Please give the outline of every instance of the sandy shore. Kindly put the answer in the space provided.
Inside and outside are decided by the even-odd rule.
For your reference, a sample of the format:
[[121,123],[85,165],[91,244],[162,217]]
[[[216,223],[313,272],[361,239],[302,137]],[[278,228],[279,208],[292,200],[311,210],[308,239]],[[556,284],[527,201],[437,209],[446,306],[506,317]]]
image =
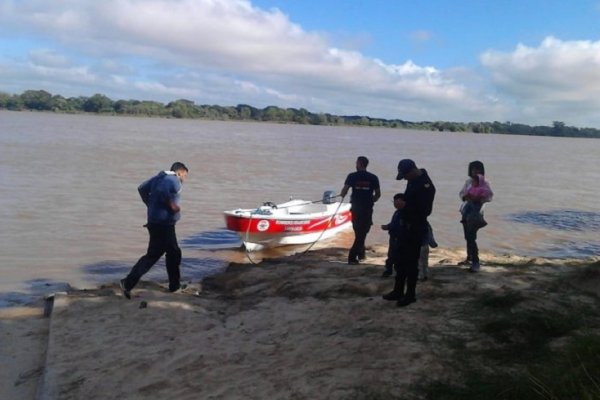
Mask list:
[[192,284],[182,293],[170,294],[158,283],[143,282],[134,290],[132,300],[125,300],[115,283],[95,290],[75,290],[55,296],[51,317],[44,318],[44,304],[0,310],[0,399],[335,399],[424,398],[420,388],[429,382],[448,382],[461,378],[456,368],[457,348],[476,349],[491,345],[490,338],[478,332],[476,303],[484,296],[519,296],[528,307],[553,307],[554,302],[597,305],[600,274],[569,280],[569,293],[556,289],[563,278],[587,263],[598,269],[598,259],[577,263],[484,254],[481,273],[469,274],[464,267],[456,266],[463,252],[437,248],[430,253],[431,279],[418,285],[418,301],[406,308],[396,308],[395,303],[382,300],[380,295],[392,289],[393,279],[381,279],[386,248],[377,245],[369,250],[366,263],[354,267],[344,264],[346,249],[332,248],[262,262],[258,265],[232,264],[223,274]]

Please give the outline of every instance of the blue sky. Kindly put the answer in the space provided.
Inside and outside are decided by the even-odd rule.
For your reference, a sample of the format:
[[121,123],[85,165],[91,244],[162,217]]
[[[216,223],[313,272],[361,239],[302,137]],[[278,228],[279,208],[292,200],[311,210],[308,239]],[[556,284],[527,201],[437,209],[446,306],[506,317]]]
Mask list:
[[507,121],[537,125],[551,125],[553,121],[563,121],[568,125],[600,128],[600,0],[547,1],[403,0],[251,0],[0,0],[0,91],[17,94],[29,89],[42,89],[69,97],[102,93],[113,99],[155,100],[165,102],[184,98],[202,104],[294,107],[341,115],[360,115],[412,121]]

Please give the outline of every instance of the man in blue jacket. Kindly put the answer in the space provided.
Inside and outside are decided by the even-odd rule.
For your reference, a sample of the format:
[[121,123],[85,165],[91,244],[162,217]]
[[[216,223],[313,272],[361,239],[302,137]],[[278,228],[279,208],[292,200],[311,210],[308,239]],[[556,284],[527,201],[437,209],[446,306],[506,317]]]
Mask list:
[[170,171],[161,171],[155,176],[144,182],[138,187],[138,191],[147,208],[147,228],[149,232],[149,244],[146,254],[140,258],[126,277],[120,281],[120,286],[126,298],[131,299],[131,291],[139,281],[162,256],[166,253],[166,266],[169,282],[169,291],[174,292],[180,289],[180,273],[181,251],[178,244],[175,231],[175,224],[180,218],[181,208],[179,204],[182,184],[187,178],[188,170],[182,162],[175,162],[171,167]]

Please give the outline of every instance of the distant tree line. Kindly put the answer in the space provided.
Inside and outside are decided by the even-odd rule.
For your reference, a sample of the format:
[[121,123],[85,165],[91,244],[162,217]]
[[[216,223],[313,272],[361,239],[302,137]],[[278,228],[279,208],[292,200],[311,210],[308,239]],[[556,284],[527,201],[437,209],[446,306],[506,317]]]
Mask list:
[[341,116],[324,113],[312,113],[303,108],[283,108],[271,106],[261,109],[242,104],[236,106],[196,105],[193,101],[182,99],[164,104],[156,101],[122,100],[114,101],[102,94],[96,94],[90,97],[83,96],[66,98],[59,95],[54,95],[43,90],[28,90],[19,95],[0,92],[0,109],[20,111],[31,110],[67,113],[87,113],[174,118],[221,120],[225,121],[251,121],[340,126],[357,126],[382,127],[437,131],[508,134],[544,136],[575,137],[600,138],[600,130],[593,128],[580,128],[567,126],[562,122],[555,120],[551,126],[533,126],[508,122],[471,122],[467,123],[440,121],[411,122],[398,119],[373,118],[366,116]]

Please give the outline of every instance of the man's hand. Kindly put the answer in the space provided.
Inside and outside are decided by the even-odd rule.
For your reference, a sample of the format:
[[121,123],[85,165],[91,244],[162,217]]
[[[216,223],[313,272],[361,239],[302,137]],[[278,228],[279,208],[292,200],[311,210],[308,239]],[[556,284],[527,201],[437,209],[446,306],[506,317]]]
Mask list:
[[171,210],[173,213],[177,213],[181,211],[181,209],[179,205],[174,201],[170,201],[169,205]]

